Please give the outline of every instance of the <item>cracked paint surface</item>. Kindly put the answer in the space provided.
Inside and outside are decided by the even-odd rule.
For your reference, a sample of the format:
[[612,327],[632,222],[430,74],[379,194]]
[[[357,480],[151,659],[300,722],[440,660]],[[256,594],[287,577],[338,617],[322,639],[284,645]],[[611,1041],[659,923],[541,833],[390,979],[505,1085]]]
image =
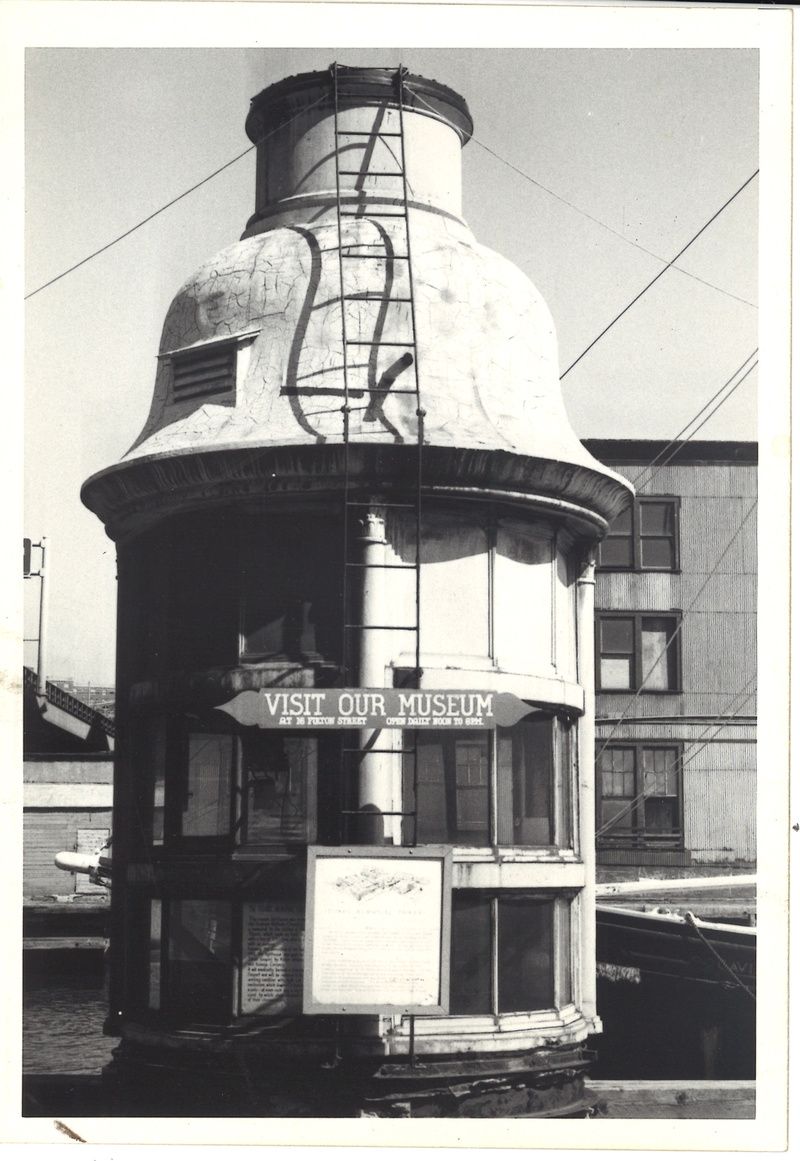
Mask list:
[[[153,403],[144,429],[123,460],[225,448],[341,444],[345,436],[343,406],[349,405],[349,441],[358,444],[417,444],[419,406],[424,410],[424,442],[440,447],[500,451],[589,468],[606,477],[614,476],[585,450],[570,426],[561,396],[554,323],[537,289],[511,262],[478,243],[460,215],[461,139],[445,121],[406,111],[404,145],[400,147],[398,111],[388,106],[356,106],[340,111],[338,139],[330,109],[311,109],[258,150],[257,211],[242,239],[206,262],[179,290],[165,318]],[[236,391],[175,400],[172,393],[172,355],[228,339],[237,345]],[[403,215],[402,180],[408,193],[410,246]]]
[[337,224],[331,212],[319,224],[283,226],[237,242],[206,262],[178,292],[168,312],[161,341],[161,353],[185,350],[210,341],[246,336],[235,397],[171,400],[171,359],[160,359],[151,414],[128,458],[234,444],[273,446],[342,441],[346,350],[352,442],[415,443],[417,436],[415,373],[408,356],[415,354],[427,443],[452,447],[505,449],[522,454],[596,466],[571,429],[561,399],[554,328],[548,309],[530,281],[507,260],[477,243],[464,223],[434,211],[414,210],[410,216],[417,348],[413,345],[408,263],[401,258],[406,246],[404,222],[366,217],[343,219],[342,248],[347,348],[344,344]]

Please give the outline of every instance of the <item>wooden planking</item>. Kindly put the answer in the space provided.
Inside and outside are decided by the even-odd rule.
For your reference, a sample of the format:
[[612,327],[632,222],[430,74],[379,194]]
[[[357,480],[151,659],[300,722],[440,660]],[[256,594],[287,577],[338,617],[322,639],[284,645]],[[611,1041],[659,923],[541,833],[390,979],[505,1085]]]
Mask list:
[[756,1081],[665,1081],[589,1080],[588,1084],[597,1117],[613,1119],[753,1119],[756,1114]]

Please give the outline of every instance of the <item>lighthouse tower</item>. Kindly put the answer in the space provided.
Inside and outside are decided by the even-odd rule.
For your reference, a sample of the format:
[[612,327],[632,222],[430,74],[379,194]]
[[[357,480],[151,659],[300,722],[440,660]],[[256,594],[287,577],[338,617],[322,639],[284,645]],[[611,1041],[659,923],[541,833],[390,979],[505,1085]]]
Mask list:
[[462,217],[460,153],[473,131],[467,103],[448,87],[400,69],[333,67],[273,84],[253,99],[245,128],[257,148],[256,206],[241,239],[210,259],[180,288],[165,317],[151,411],[141,435],[120,462],[87,480],[82,495],[118,546],[119,610],[109,1031],[122,1039],[108,1074],[168,1111],[289,1115],[527,1116],[565,1114],[582,1107],[587,1036],[596,1031],[593,889],[593,548],[630,494],[629,485],[589,456],[571,429],[561,400],[553,323],[540,294],[513,264],[478,243]]

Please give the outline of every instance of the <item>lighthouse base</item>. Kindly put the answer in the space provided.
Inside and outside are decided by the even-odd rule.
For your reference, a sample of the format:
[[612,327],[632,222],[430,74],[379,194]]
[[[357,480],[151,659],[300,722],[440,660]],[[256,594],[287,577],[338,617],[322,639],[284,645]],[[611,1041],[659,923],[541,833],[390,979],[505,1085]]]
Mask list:
[[152,1047],[122,1042],[103,1078],[117,1115],[142,1116],[409,1118],[414,1117],[481,1118],[577,1117],[590,1115],[591,1101],[583,1083],[592,1053],[573,1045],[512,1054],[450,1057],[358,1059],[296,1060],[278,1053],[227,1045],[206,1051],[170,1047],[154,1053]]

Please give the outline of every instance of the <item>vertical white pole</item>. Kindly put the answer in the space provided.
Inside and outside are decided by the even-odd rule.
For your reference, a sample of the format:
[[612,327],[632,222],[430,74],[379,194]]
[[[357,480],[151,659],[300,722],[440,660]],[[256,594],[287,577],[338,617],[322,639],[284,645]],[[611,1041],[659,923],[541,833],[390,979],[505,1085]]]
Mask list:
[[[362,624],[366,626],[391,624],[385,598],[386,574],[382,566],[386,559],[386,540],[385,511],[376,505],[367,511],[361,521],[362,530],[359,539],[362,546],[363,563],[368,566],[363,569],[362,602]],[[370,811],[393,811],[392,754],[371,752],[360,754],[358,793],[358,808]],[[380,630],[366,628],[361,631],[359,671],[359,685],[363,688],[382,688],[385,684],[386,652],[384,647],[385,633]],[[382,844],[394,829],[392,817],[362,820],[361,841]],[[360,746],[381,750],[389,748],[391,734],[387,731],[363,730],[360,736]]]
[[586,879],[581,895],[580,914],[580,974],[581,1010],[587,1020],[595,1020],[596,1015],[595,856],[595,685],[594,612],[595,560],[593,551],[584,561],[576,581],[578,678],[585,695],[585,712],[578,721],[579,842]]
[[47,536],[41,536],[40,543],[42,558],[40,573],[40,593],[39,626],[37,669],[37,694],[42,697],[46,696],[47,669],[47,630],[48,608],[48,574],[49,570],[48,555],[48,540]]

